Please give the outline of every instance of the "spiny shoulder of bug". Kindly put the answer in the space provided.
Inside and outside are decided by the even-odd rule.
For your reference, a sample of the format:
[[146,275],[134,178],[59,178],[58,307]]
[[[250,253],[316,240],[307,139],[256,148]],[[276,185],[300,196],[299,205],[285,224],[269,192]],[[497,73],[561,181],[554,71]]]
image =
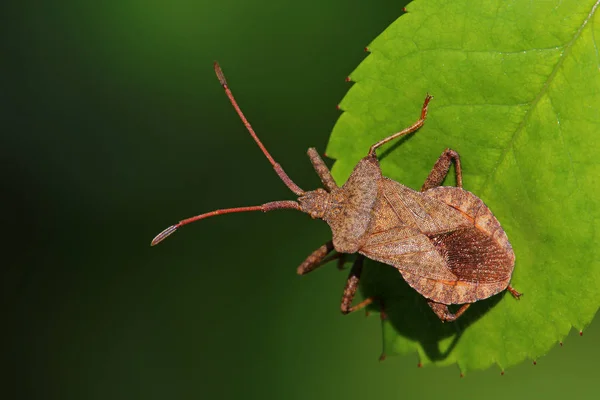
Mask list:
[[378,181],[382,176],[378,160],[374,154],[367,154],[355,167],[345,184],[341,187],[334,188],[330,191],[320,188],[306,192],[299,197],[300,210],[308,214],[314,219],[323,219],[330,224],[340,217],[347,218],[364,218],[364,214],[369,214],[377,196]]

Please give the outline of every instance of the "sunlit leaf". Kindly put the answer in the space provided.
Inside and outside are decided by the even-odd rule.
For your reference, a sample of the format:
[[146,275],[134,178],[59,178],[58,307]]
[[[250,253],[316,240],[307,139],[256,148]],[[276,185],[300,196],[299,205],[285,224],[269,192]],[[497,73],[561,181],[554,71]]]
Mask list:
[[342,183],[372,143],[415,122],[426,93],[434,95],[425,126],[410,138],[380,151],[383,174],[417,190],[444,149],[449,147],[459,152],[463,166],[465,188],[482,198],[501,222],[513,246],[517,258],[512,285],[524,294],[520,302],[505,293],[475,304],[457,322],[442,324],[429,309],[425,300],[403,282],[399,273],[392,267],[370,263],[364,272],[363,291],[383,297],[389,319],[383,323],[384,352],[388,355],[418,351],[422,364],[458,364],[462,371],[485,368],[495,363],[502,369],[528,359],[537,359],[565,337],[572,327],[582,330],[592,319],[600,303],[600,252],[599,248],[600,186],[600,138],[600,13],[597,0],[532,1],[526,0],[476,2],[465,0],[418,0],[407,6],[408,13],[400,17],[367,47],[371,53],[349,77],[354,83],[340,105],[343,112],[333,131],[326,154],[337,160],[332,173]]

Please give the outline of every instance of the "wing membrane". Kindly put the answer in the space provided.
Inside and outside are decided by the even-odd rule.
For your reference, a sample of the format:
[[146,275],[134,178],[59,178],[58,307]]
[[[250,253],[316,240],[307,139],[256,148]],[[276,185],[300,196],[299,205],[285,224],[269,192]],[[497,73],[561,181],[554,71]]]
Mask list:
[[405,271],[415,275],[438,280],[451,281],[456,281],[457,277],[447,268],[445,260],[426,236],[414,228],[396,226],[389,229],[371,234],[359,252],[371,259],[394,266],[401,272]]

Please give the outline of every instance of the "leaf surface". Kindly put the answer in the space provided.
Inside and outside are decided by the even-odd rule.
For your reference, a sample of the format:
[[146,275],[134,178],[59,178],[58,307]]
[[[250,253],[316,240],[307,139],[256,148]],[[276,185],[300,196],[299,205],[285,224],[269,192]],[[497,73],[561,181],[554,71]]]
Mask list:
[[[417,121],[426,92],[434,95],[424,127],[412,136],[378,150],[384,175],[418,190],[444,148],[452,148],[461,155],[464,188],[476,194],[491,208],[506,232],[517,256],[512,285],[524,294],[519,302],[506,293],[475,303],[457,322],[442,324],[419,295],[406,284],[394,268],[369,262],[365,270],[362,289],[365,295],[377,294],[384,299],[388,319],[383,322],[383,345],[385,355],[418,352],[422,364],[458,364],[462,372],[498,364],[501,370],[529,358],[535,360],[564,338],[572,327],[581,330],[591,321],[600,303],[600,255],[598,234],[600,211],[600,57],[599,53],[600,23],[599,0],[533,1],[526,0],[476,2],[464,0],[416,1],[408,5],[407,11],[368,46],[370,53],[349,78],[355,82],[339,106],[343,111],[333,130],[326,154],[337,160],[332,171],[339,183],[344,181],[372,143]],[[444,184],[454,185],[452,172]]]

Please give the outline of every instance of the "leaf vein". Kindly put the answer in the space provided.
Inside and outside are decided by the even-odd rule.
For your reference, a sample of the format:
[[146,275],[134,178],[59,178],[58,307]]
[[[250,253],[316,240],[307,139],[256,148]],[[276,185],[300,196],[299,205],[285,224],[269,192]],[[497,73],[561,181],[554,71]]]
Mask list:
[[532,112],[539,103],[543,96],[547,93],[550,86],[564,62],[569,55],[574,44],[581,34],[587,23],[593,16],[600,2],[600,0],[597,0],[569,42],[564,46],[564,50],[558,61],[549,75],[537,96],[532,100],[530,108],[525,114],[522,120],[513,133],[511,138],[504,151],[499,157],[497,162],[480,188],[480,193],[483,193],[489,186],[492,180],[496,175],[500,166],[506,158],[508,151],[513,148],[516,140],[519,135],[524,129],[531,116]]
[[600,53],[598,49],[594,26],[595,22],[593,19],[591,22],[591,28],[592,41],[596,55],[598,69],[600,72]]
[[555,107],[551,96],[548,96],[551,107],[553,111],[556,116],[558,128],[558,133],[562,143],[562,145],[565,150],[569,160],[569,166],[572,174],[574,178],[577,190],[579,191],[580,188],[575,169],[572,155],[568,145],[568,141],[565,140],[560,121],[560,117],[558,112]]

